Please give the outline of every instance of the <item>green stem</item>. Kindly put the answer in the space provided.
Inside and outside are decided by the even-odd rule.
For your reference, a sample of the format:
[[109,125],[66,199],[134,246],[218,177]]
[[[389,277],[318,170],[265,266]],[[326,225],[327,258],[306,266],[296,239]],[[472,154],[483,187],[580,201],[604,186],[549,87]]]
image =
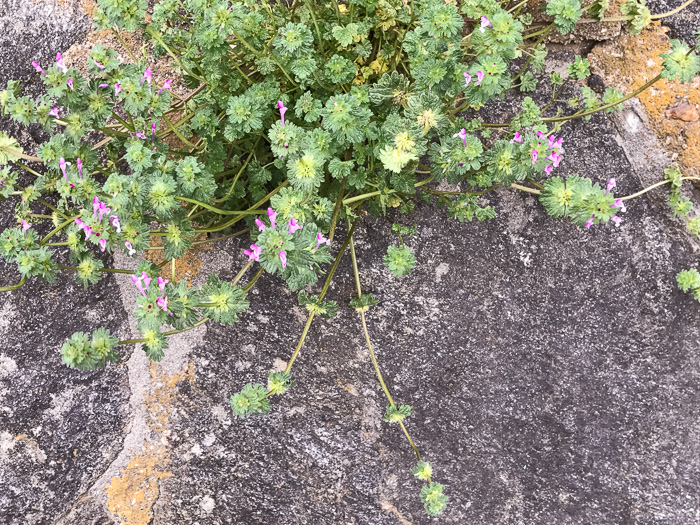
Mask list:
[[250,268],[254,261],[254,259],[251,259],[245,264],[234,278],[232,282],[232,285],[236,285],[240,280],[249,268]]
[[[182,329],[163,332],[163,336],[168,336],[173,335],[191,330],[200,326],[210,319],[205,317],[193,325],[193,326]],[[134,344],[146,342],[146,338],[141,338],[137,339],[133,339],[118,341],[116,345],[121,345]]]
[[132,52],[126,43],[122,38],[118,30],[116,30],[113,26],[112,31],[134,62],[135,63],[139,62],[138,61],[138,60]]
[[[620,200],[628,200],[640,196],[653,189],[666,184],[672,182],[671,180],[665,180],[654,184],[636,193],[620,198]],[[700,181],[700,177],[684,177],[680,178],[681,181],[686,180],[691,180]]]
[[[359,219],[356,219],[349,231],[344,243],[339,251],[331,268],[327,276],[326,280],[319,296],[319,301],[322,301],[330,285],[333,276],[342,256],[350,243],[351,238]],[[285,368],[284,372],[289,373],[295,360],[297,357],[302,347],[312,322],[315,315],[315,312],[310,312],[305,325],[304,329],[296,347]]]
[[540,194],[540,190],[530,188],[513,183],[510,187],[521,190],[522,191],[534,194]]
[[[133,274],[134,270],[117,269],[109,268],[102,268],[99,270],[103,273],[108,273],[129,274]],[[79,271],[78,267],[62,265],[56,265],[59,269]]]
[[18,289],[23,286],[26,282],[27,278],[26,276],[23,276],[18,284],[10,286],[0,287],[0,292],[9,291],[13,291]]
[[243,287],[243,292],[248,292],[253,286],[258,279],[262,274],[264,270],[265,269],[261,267],[259,270],[247,285]]

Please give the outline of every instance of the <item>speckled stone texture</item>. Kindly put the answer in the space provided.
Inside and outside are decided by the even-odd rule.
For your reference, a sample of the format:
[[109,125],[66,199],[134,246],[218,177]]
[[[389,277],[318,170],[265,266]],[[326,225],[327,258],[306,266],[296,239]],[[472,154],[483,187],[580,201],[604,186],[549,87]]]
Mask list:
[[[127,335],[128,292],[121,275],[85,292],[66,275],[53,285],[32,284],[0,300],[0,356],[0,407],[0,439],[0,523],[106,524],[120,521],[109,509],[103,485],[139,451],[128,449],[139,421],[160,413],[162,426],[143,435],[155,445],[167,474],[159,478],[151,517],[138,524],[343,525],[447,524],[542,525],[686,525],[700,522],[700,321],[697,303],[675,287],[675,272],[697,264],[699,248],[663,203],[663,191],[632,201],[621,228],[595,226],[589,232],[546,215],[534,196],[501,189],[482,198],[498,210],[494,221],[463,223],[448,220],[442,210],[420,203],[414,217],[419,234],[407,240],[419,263],[410,278],[393,279],[380,263],[388,243],[396,243],[388,220],[363,217],[355,235],[363,287],[382,301],[368,315],[368,325],[386,379],[397,401],[415,407],[407,425],[426,459],[434,463],[435,480],[445,484],[452,503],[442,520],[427,518],[418,499],[420,484],[408,471],[415,459],[399,429],[381,421],[386,404],[371,367],[357,314],[346,306],[354,291],[349,256],[342,261],[328,297],[342,305],[337,319],[315,321],[294,370],[298,385],[274,403],[269,416],[239,420],[230,412],[228,397],[249,382],[264,382],[267,370],[284,366],[304,325],[305,312],[277,278],[263,277],[250,294],[251,308],[237,327],[208,326],[175,343],[162,366],[188,365],[192,380],[158,381],[147,410],[137,396],[148,386],[138,376],[147,373],[137,349],[126,365],[98,373],[73,373],[60,366],[57,349],[68,334],[97,322]],[[661,177],[664,160],[631,104],[613,119],[598,114],[589,122],[572,121],[562,129],[566,153],[557,175],[579,173],[603,182],[614,175],[620,194],[628,194]],[[203,256],[203,274],[213,269],[230,280],[243,263],[244,238],[221,243],[222,253]],[[511,100],[490,107],[489,118],[498,122],[517,111]],[[11,223],[11,203],[0,203],[0,225]],[[1,284],[17,282],[17,275],[0,264]],[[551,56],[558,68],[575,53],[564,50]]]

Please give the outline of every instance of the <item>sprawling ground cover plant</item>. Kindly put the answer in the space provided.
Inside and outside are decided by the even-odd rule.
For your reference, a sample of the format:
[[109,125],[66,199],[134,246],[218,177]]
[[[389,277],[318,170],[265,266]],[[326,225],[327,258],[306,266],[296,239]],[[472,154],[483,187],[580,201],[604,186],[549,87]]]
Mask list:
[[[395,402],[382,376],[364,316],[378,301],[362,290],[352,235],[362,214],[382,215],[392,206],[408,224],[416,198],[436,203],[458,221],[487,220],[497,213],[481,196],[500,187],[534,193],[551,216],[567,218],[583,228],[621,223],[626,201],[659,185],[670,184],[670,204],[677,215],[689,216],[691,204],[679,194],[684,177],[676,168],[669,168],[663,181],[634,195],[616,196],[613,177],[604,188],[583,175],[555,176],[567,148],[556,132],[568,120],[616,110],[619,104],[662,78],[690,81],[700,70],[700,60],[694,49],[674,39],[660,75],[629,95],[609,88],[600,99],[588,87],[549,116],[565,85],[589,76],[589,61],[577,55],[564,76],[553,72],[545,82],[534,75],[544,70],[548,50],[543,43],[550,31],[572,32],[586,12],[597,21],[627,20],[630,32],[638,32],[653,19],[642,0],[630,0],[621,8],[624,16],[605,19],[606,0],[582,6],[580,0],[550,0],[537,24],[522,0],[349,0],[345,2],[295,1],[161,0],[148,15],[146,0],[100,0],[95,25],[115,32],[131,60],[121,63],[115,51],[97,44],[89,57],[86,74],[66,66],[60,53],[53,64],[33,64],[45,84],[46,94],[37,100],[23,95],[17,82],[10,82],[0,96],[2,112],[22,124],[39,123],[52,135],[35,156],[25,154],[17,140],[0,133],[0,195],[16,199],[17,226],[0,233],[0,255],[18,267],[22,281],[1,290],[14,290],[33,278],[54,281],[59,270],[73,271],[87,288],[108,272],[128,273],[139,293],[135,310],[141,338],[119,341],[104,329],[75,334],[61,348],[63,363],[75,369],[96,369],[119,359],[118,346],[140,343],[150,359],[158,361],[167,353],[168,336],[209,322],[235,324],[248,307],[247,292],[265,272],[283,278],[308,311],[308,320],[284,371],[268,373],[267,384],[248,384],[230,398],[236,416],[268,413],[271,399],[295,385],[290,371],[315,317],[333,318],[339,305],[324,298],[343,253],[350,251],[357,294],[349,304],[359,315],[374,369],[388,402],[384,419],[399,426],[415,452],[417,464],[412,471],[424,484],[419,496],[429,514],[441,515],[448,501],[443,485],[434,481],[431,463],[423,461],[405,423],[413,407]],[[230,283],[212,274],[201,289],[188,288],[186,281],[174,282],[174,261],[194,246],[248,234],[247,262]],[[478,110],[510,91],[533,92],[540,82],[553,96],[542,108],[523,94],[522,110],[503,123],[484,122]],[[417,262],[401,237],[415,233],[415,227],[394,224],[398,243],[388,247],[384,262],[394,276],[408,275]],[[105,268],[102,254],[120,252],[139,259],[157,236],[166,261],[158,266],[142,259],[135,271]],[[700,274],[693,269],[678,275],[679,286],[700,298]],[[171,62],[172,77],[157,85],[149,66],[158,57]],[[150,45],[130,50],[119,31],[138,31]],[[459,183],[463,191],[440,191],[431,182]],[[20,187],[17,169],[35,177],[30,186]],[[340,223],[348,224],[343,242],[333,242]],[[700,234],[700,218],[687,219],[690,232]],[[52,223],[52,230],[41,238],[37,232],[42,222]],[[318,296],[306,289],[326,277]],[[240,283],[252,266],[258,269],[244,287]],[[461,116],[468,109],[475,116],[468,120]],[[175,94],[173,83],[187,88]],[[173,262],[173,275],[163,272]]]

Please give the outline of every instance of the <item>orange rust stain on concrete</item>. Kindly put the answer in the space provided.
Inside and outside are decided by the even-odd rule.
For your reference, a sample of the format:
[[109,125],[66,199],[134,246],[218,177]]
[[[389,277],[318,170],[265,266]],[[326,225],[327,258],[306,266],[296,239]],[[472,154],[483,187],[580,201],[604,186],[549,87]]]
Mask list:
[[[668,51],[670,47],[666,28],[655,22],[638,35],[623,34],[616,42],[610,42],[596,46],[588,57],[595,71],[606,79],[606,83],[618,88],[627,93],[637,89],[657,75],[661,70],[662,60],[659,55]],[[696,107],[700,107],[700,77],[696,77],[692,82],[683,83],[662,79],[651,87],[638,95],[638,97],[649,117],[650,125],[662,144],[677,155],[677,161],[686,175],[700,175],[700,122],[687,122],[668,118],[667,110],[683,100]]]
[[173,475],[167,468],[169,461],[169,449],[164,431],[168,429],[170,417],[177,395],[177,385],[184,380],[191,384],[195,383],[194,365],[191,361],[184,370],[171,376],[160,371],[156,362],[150,365],[151,386],[145,396],[145,403],[148,414],[148,427],[160,437],[160,443],[144,443],[144,452],[133,457],[119,475],[112,478],[106,489],[108,510],[121,521],[122,525],[148,525],[153,519],[153,507],[160,494],[159,481]]
[[[191,286],[193,280],[199,273],[203,264],[196,254],[213,249],[209,244],[196,245],[193,249],[185,251],[183,256],[175,260],[175,272],[174,281],[176,282],[183,279],[187,280],[188,286]],[[164,250],[148,250],[145,255],[146,259],[155,264],[161,264],[164,260]],[[161,271],[161,276],[168,279],[172,279],[172,269],[171,264],[166,264]],[[151,245],[157,247],[164,246],[160,237],[153,237],[151,240]],[[204,240],[206,235],[202,235],[195,240]]]

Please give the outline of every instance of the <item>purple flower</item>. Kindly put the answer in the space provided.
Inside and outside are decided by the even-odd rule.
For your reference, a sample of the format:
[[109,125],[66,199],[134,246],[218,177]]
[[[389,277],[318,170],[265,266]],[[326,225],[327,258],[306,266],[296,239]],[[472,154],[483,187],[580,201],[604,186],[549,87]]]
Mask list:
[[167,279],[163,278],[159,276],[157,280],[159,288],[162,294],[163,292],[164,294],[165,287],[170,281]]
[[80,158],[77,158],[76,160],[76,164],[81,180],[83,177],[82,170],[83,164]]
[[109,219],[112,225],[116,230],[117,233],[121,233],[121,229],[119,219],[119,217],[115,215],[110,215]]
[[604,194],[608,195],[612,189],[616,186],[616,182],[615,178],[610,178],[607,184],[606,193]]
[[284,251],[280,251],[278,255],[282,263],[283,268],[286,268],[287,261],[286,252]]
[[141,278],[140,278],[144,283],[146,289],[148,290],[149,288],[150,283],[152,279],[150,278],[146,272],[142,272],[141,274]]
[[115,89],[114,96],[116,97],[121,90],[121,87],[119,83],[116,83],[115,85]]
[[283,105],[285,104],[281,101],[278,101],[277,105],[280,113],[281,121],[283,127],[285,124],[284,116],[288,108]]
[[270,206],[267,210],[267,213],[271,223],[271,228],[274,229],[276,228],[275,222],[277,215],[277,214]]
[[546,175],[550,175],[553,170],[553,166],[546,166],[544,170],[546,174]]
[[147,138],[145,134],[141,132],[136,132],[135,135],[136,137],[141,139],[145,139]]
[[545,158],[552,161],[554,167],[558,167],[560,162],[562,158],[557,152],[553,151],[550,155]]
[[533,149],[531,153],[532,161],[533,166],[537,161],[538,155],[538,151],[535,149]]
[[66,167],[69,163],[68,164],[62,156],[60,159],[59,157],[59,166],[66,181],[70,181],[69,180],[66,173]]
[[554,136],[552,135],[551,134],[548,138],[548,144],[549,142],[548,148],[550,148],[550,149],[554,146],[555,140]]
[[101,221],[104,214],[108,213],[111,211],[109,207],[103,202],[100,202],[98,212],[98,216],[99,214],[98,220]]
[[621,199],[616,199],[612,205],[610,205],[611,208],[614,207],[620,208],[621,213],[622,212],[626,212],[626,207],[623,200]]
[[249,247],[252,249],[248,250],[244,250],[245,255],[249,257],[248,261],[252,260],[259,261],[259,258],[262,253],[263,249],[256,245],[257,244],[253,244]]
[[453,138],[460,137],[463,142],[465,149],[467,146],[466,138],[467,136],[467,132],[464,128],[460,130],[460,132],[453,135]]
[[56,56],[56,63],[57,61],[56,67],[57,71],[61,69],[64,74],[67,73],[67,68],[64,63],[61,53],[57,53]]
[[481,83],[481,82],[485,76],[485,75],[482,71],[478,71],[476,72],[477,78],[477,85],[480,85]]
[[144,289],[142,278],[132,274],[131,279],[132,281],[139,291],[143,296],[146,296],[146,289],[148,289],[148,286]]
[[255,220],[256,225],[257,225],[260,232],[264,231],[266,228],[264,224],[261,219],[257,218]]
[[622,221],[622,218],[618,216],[614,216],[611,220],[613,221],[616,227],[620,227],[619,226]]
[[33,60],[32,65],[35,69],[38,72],[45,76],[45,77],[48,76],[41,66],[35,60],[34,62]]
[[102,239],[99,239],[98,243],[101,249],[101,252],[104,252],[106,249],[107,244],[107,240],[104,238],[100,238]]
[[141,86],[145,80],[150,85],[152,81],[152,73],[149,67],[146,67],[145,71],[140,82]]
[[152,142],[155,142],[156,135],[157,125],[158,124],[154,123],[152,125]]
[[131,256],[133,256],[136,252],[137,251],[133,249],[131,244],[129,241],[125,241],[124,244],[128,251],[128,255]]
[[540,131],[537,131],[536,133],[538,137],[539,138],[541,139],[544,135],[544,133]]
[[98,85],[96,93],[99,94],[99,89],[105,87],[109,87],[109,84],[105,83],[103,83]]
[[295,220],[294,218],[291,218],[289,222],[289,230],[288,232],[290,235],[296,232],[297,230],[302,229],[302,225],[298,224]]
[[511,144],[516,143],[514,142],[522,143],[523,141],[521,134],[518,132],[516,132],[514,136],[510,141]]
[[71,91],[74,91],[73,84],[73,79],[71,78],[70,77],[67,81],[67,85]]
[[158,298],[156,302],[157,306],[161,307],[163,311],[167,312],[168,310],[168,296],[163,296]]
[[472,79],[471,75],[467,72],[464,72],[463,74],[465,78],[465,88],[468,87],[468,86]]
[[31,228],[31,224],[28,223],[24,220],[21,221],[21,223],[23,232],[25,239],[27,236],[27,230]]
[[54,117],[57,119],[59,118],[58,109],[59,108],[55,107],[48,112],[47,116],[49,115]]
[[593,214],[587,222],[586,222],[585,226],[588,230],[593,224],[594,216]]
[[315,248],[314,251],[318,250],[319,246],[322,244],[330,245],[330,240],[326,239],[320,231],[317,235],[317,243]]
[[480,30],[483,34],[485,32],[485,28],[488,27],[492,28],[493,27],[486,16],[481,16]]
[[560,148],[562,147],[563,139],[563,137],[560,137],[553,143],[553,147]]
[[100,201],[98,197],[96,195],[93,199],[93,217],[96,217],[99,209],[100,207]]
[[157,93],[159,96],[162,91],[171,89],[172,79],[167,79],[164,83],[160,90]]
[[105,68],[105,66],[93,58],[93,61],[98,68],[102,70],[106,69]]

